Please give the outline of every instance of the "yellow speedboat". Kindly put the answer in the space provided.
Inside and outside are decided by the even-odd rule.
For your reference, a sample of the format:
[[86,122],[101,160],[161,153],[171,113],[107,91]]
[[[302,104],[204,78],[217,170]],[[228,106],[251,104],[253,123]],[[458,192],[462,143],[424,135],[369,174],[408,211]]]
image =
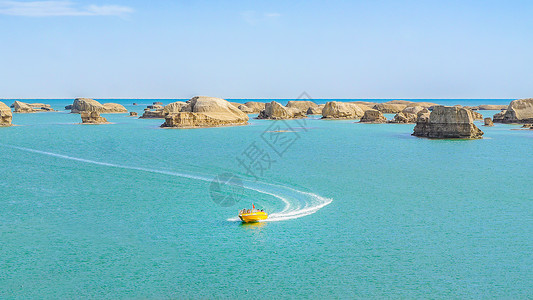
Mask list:
[[256,210],[254,205],[252,209],[244,209],[239,212],[239,217],[243,223],[246,223],[259,222],[268,218],[268,214],[262,210]]

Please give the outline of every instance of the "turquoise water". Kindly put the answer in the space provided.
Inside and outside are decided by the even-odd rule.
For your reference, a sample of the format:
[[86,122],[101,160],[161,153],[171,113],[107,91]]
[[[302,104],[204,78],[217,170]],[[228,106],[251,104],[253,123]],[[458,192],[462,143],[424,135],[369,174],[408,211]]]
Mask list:
[[[14,115],[13,123],[21,126],[0,129],[0,158],[2,162],[0,233],[0,298],[224,298],[261,296],[267,298],[353,298],[531,298],[533,294],[533,192],[531,185],[533,170],[533,131],[515,130],[518,126],[497,124],[493,127],[480,127],[485,133],[484,139],[471,141],[431,140],[412,137],[413,125],[389,124],[356,124],[351,121],[327,121],[314,118],[305,121],[273,121],[252,119],[249,126],[185,130],[159,129],[162,120],[143,120],[119,114],[104,115],[113,125],[77,126],[80,116],[63,112]],[[233,207],[219,207],[210,198],[210,179],[223,172],[235,173],[244,180],[243,198]],[[262,150],[271,154],[271,163],[256,180],[236,161],[253,142]],[[280,157],[266,145],[264,132],[277,128],[296,130],[297,137]],[[233,220],[239,209],[251,206],[251,202],[277,216],[276,221],[244,226]],[[141,113],[144,106],[130,106],[132,102],[148,104],[153,100],[113,100]],[[510,101],[464,100],[452,104],[505,104]],[[66,100],[46,100],[57,109],[70,103]],[[295,137],[295,132],[285,132],[284,136]],[[488,117],[495,111],[480,111]]]

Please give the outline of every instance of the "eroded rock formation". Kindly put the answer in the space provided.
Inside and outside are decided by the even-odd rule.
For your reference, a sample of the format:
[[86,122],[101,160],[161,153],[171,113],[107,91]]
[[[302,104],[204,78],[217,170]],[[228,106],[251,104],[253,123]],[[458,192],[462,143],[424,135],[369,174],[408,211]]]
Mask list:
[[325,107],[325,104],[321,104],[316,107],[309,107],[306,113],[308,115],[321,115],[324,107]]
[[[512,101],[507,108],[501,120],[502,123],[533,123],[533,98],[526,99],[521,99]],[[497,122],[496,116],[494,116],[494,122]],[[497,121],[500,121],[499,117]]]
[[54,111],[49,104],[37,103],[25,103],[20,101],[16,101],[10,106],[14,108],[14,112],[17,113],[28,113],[43,112]]
[[360,122],[365,123],[386,123],[387,121],[386,117],[384,116],[382,112],[379,111],[374,109],[370,109],[365,111],[363,116],[360,121]]
[[492,118],[488,117],[484,119],[484,126],[489,126],[487,127],[494,126],[494,124]]
[[247,124],[249,118],[246,114],[224,99],[211,97],[198,96],[187,101],[186,106],[181,108],[180,112],[174,113],[170,113],[165,116],[165,121],[160,127],[188,128],[209,127],[243,125]]
[[433,138],[453,138],[476,139],[482,137],[483,133],[480,129],[473,124],[474,118],[471,110],[459,107],[445,106],[436,106],[431,113],[423,113],[419,115],[415,126],[413,135],[415,136]]
[[305,118],[306,116],[305,112],[303,112],[296,108],[286,107],[282,106],[279,102],[273,101],[266,104],[265,109],[260,112],[257,118],[260,119],[272,119],[277,120],[282,119],[286,119]]
[[86,98],[76,98],[73,103],[71,107],[71,113],[75,113],[88,112],[95,111],[101,113],[128,113],[127,109],[123,105],[115,103],[108,103],[102,104],[94,99]]
[[298,110],[303,114],[307,114],[307,111],[311,108],[318,108],[318,104],[315,103],[311,101],[303,101],[297,100],[299,101],[288,101],[287,105],[285,106],[288,108],[293,108]]
[[329,119],[358,119],[364,115],[364,111],[356,104],[352,103],[340,102],[336,101],[332,101],[326,103],[322,111],[322,118]]
[[79,113],[81,114],[82,124],[107,124],[108,122],[106,118],[100,116],[100,113],[96,111],[83,111]]
[[11,110],[5,103],[1,102],[0,103],[0,127],[5,127],[12,126],[12,112]]

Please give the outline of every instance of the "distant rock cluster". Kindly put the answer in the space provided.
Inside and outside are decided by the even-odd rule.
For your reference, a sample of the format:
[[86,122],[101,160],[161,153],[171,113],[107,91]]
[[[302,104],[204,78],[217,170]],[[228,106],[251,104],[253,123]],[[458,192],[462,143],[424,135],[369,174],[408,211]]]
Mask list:
[[91,112],[93,111],[101,113],[128,113],[127,109],[123,105],[115,103],[106,103],[102,104],[94,99],[86,98],[76,98],[71,106],[64,107],[67,109],[71,109],[71,113]]
[[25,103],[20,101],[16,101],[10,106],[14,108],[14,112],[17,113],[28,113],[45,112],[54,111],[49,104],[37,103]]

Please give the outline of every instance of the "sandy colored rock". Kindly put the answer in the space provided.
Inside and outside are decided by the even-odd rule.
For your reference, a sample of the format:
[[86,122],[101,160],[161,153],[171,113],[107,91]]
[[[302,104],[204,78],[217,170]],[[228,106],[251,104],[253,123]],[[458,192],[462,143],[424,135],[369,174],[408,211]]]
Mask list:
[[0,127],[5,127],[12,126],[12,112],[11,110],[5,103],[1,102],[0,103]]
[[533,131],[533,124],[525,124],[521,127],[527,129],[532,129]]
[[115,103],[104,103],[103,105],[105,109],[102,113],[128,113],[128,111],[123,105]]
[[82,124],[107,124],[108,122],[106,118],[100,116],[100,113],[96,111],[83,111],[79,113],[81,114]]
[[[377,110],[383,113],[398,113],[400,112],[408,106],[406,104],[386,103],[380,103],[375,105],[374,105],[373,109]],[[401,100],[396,100],[399,101]]]
[[504,115],[505,117],[506,110],[502,110],[501,112],[497,113],[493,116],[493,122],[496,123],[502,123],[503,121]]
[[322,111],[325,106],[325,104],[321,104],[316,107],[309,107],[306,113],[308,115],[322,115]]
[[364,115],[364,111],[356,104],[352,103],[333,101],[331,101],[326,103],[322,111],[322,118],[329,119],[358,119]]
[[474,111],[470,110],[472,111],[472,115],[475,121],[476,120],[483,120],[484,118],[482,114],[476,111]]
[[298,110],[303,114],[307,114],[307,112],[309,109],[310,108],[318,108],[318,104],[315,103],[311,101],[297,101],[293,100],[295,101],[288,101],[287,105],[285,106],[288,108],[293,108]]
[[296,108],[285,107],[275,101],[270,102],[272,103],[267,103],[264,110],[261,111],[257,117],[257,119],[271,119],[275,120],[286,119],[305,118],[306,114],[298,109]]
[[182,112],[168,114],[165,118],[165,122],[160,127],[188,128],[209,127],[225,126],[246,125],[248,121],[248,116],[230,103],[224,99],[211,97],[197,96],[187,101],[187,106],[182,108]]
[[401,113],[396,114],[394,117],[389,123],[402,123],[404,124],[415,123],[417,119],[417,114],[400,112]]
[[454,138],[473,139],[482,138],[483,132],[473,124],[474,118],[471,110],[463,108],[450,106],[436,106],[430,114],[424,113],[419,115],[415,126],[413,135],[415,136],[433,138]]
[[129,113],[131,117],[138,116],[138,113],[136,112],[131,112]]
[[17,101],[15,101],[12,106],[14,108],[14,112],[17,113],[33,113],[37,111],[31,107],[27,104],[23,102]]
[[494,126],[494,124],[492,118],[488,117],[484,119],[484,126],[489,126],[487,127]]
[[10,106],[14,108],[14,112],[17,113],[28,113],[43,112],[54,111],[51,107],[50,105],[41,103],[25,103],[20,101],[16,101]]
[[101,113],[128,113],[127,109],[123,105],[115,103],[108,103],[102,104],[97,101],[93,99],[87,98],[76,98],[73,103],[71,109],[71,113],[89,112],[94,111]]
[[508,105],[480,105],[476,108],[478,108],[478,110],[498,110],[507,109]]
[[365,111],[363,116],[360,121],[360,122],[365,123],[386,123],[387,121],[386,117],[381,112],[377,110],[371,109],[372,110],[367,110]]
[[188,104],[185,102],[181,101],[177,101],[169,104],[163,107],[162,109],[165,114],[175,113],[182,112],[184,108],[188,108]]
[[[533,123],[533,98],[524,99],[514,100],[509,104],[501,122],[504,123]],[[496,117],[493,121],[496,122]]]
[[428,109],[422,106],[409,106],[407,107],[401,111],[402,113],[407,114],[414,114],[415,116],[421,111],[426,110]]
[[348,102],[351,103],[356,104],[360,106],[360,107],[365,106],[369,107],[371,110],[374,105],[379,104],[375,102],[363,101],[351,101],[353,102]]
[[407,107],[414,107],[419,106],[427,108],[437,106],[439,106],[439,104],[428,102],[412,102],[408,104],[407,103]]
[[242,111],[248,114],[252,114],[259,113],[266,108],[266,104],[267,103],[250,101],[237,107]]

